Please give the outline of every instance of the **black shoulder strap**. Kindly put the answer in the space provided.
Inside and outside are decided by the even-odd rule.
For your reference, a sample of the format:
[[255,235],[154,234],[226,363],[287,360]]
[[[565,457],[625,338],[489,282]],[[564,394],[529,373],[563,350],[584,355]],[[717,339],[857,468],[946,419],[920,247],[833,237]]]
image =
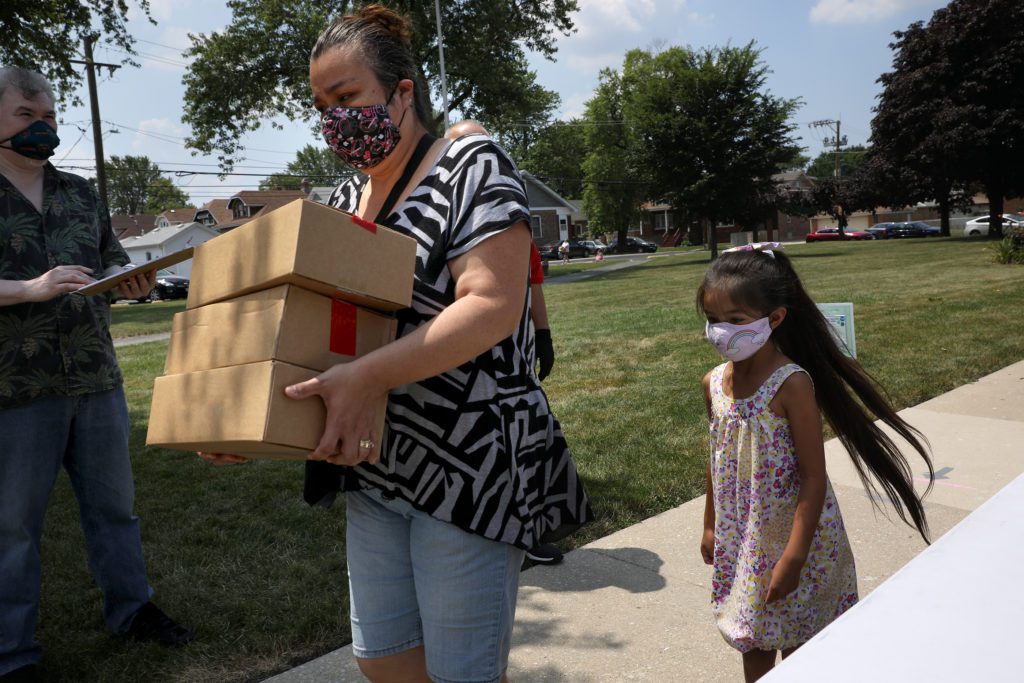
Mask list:
[[406,187],[415,171],[419,166],[431,146],[437,138],[427,132],[420,139],[399,180],[394,186],[380,209],[373,222],[380,224],[390,214],[398,198]]

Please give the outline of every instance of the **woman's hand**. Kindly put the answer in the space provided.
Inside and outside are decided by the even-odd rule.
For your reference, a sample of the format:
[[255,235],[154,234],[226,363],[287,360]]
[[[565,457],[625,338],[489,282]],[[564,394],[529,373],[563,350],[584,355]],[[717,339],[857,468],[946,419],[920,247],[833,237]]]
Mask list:
[[379,459],[381,435],[375,433],[378,408],[388,390],[374,383],[362,369],[362,364],[357,361],[338,364],[311,380],[287,387],[284,393],[291,398],[299,400],[310,400],[318,396],[325,404],[327,411],[324,433],[317,448],[308,458],[316,460],[325,460],[333,464],[352,466],[364,461],[374,463]]
[[714,549],[715,545],[714,532],[714,528],[705,528],[703,534],[700,546],[700,550],[704,563],[709,565],[713,564],[714,558]]
[[196,454],[201,458],[215,465],[220,466],[245,463],[249,460],[242,456],[234,454],[200,452]]
[[770,604],[785,598],[798,587],[801,570],[806,559],[797,558],[784,554],[773,568],[765,604]]

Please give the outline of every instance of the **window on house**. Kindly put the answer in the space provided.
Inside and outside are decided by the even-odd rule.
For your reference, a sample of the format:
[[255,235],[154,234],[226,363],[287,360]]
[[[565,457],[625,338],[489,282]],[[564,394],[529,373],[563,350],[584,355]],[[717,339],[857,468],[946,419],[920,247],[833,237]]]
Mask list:
[[147,262],[152,260],[152,256],[151,252],[147,251],[146,254],[146,260]]
[[537,215],[531,216],[531,221],[532,233],[534,238],[540,238],[543,236],[542,231],[542,224],[541,217]]

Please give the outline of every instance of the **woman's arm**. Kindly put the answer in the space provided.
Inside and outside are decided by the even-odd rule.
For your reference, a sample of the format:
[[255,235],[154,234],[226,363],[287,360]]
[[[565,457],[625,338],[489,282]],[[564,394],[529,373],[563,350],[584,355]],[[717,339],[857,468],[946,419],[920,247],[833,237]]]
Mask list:
[[[520,222],[488,239],[449,263],[455,283],[456,300],[433,319],[413,332],[352,362],[335,365],[314,379],[286,388],[287,395],[298,400],[320,395],[328,409],[325,431],[317,448],[309,457],[350,466],[364,460],[377,461],[381,435],[372,433],[375,405],[392,388],[435,376],[475,358],[512,333],[522,316],[526,293],[530,234],[526,222]],[[374,442],[373,450],[360,452],[358,441],[368,438]]]
[[784,598],[798,586],[800,573],[806,560],[824,503],[826,490],[826,470],[820,413],[815,399],[811,380],[805,373],[795,373],[789,377],[781,387],[773,404],[777,405],[789,423],[799,470],[800,486],[791,534],[781,557],[773,570],[766,601],[770,603]]

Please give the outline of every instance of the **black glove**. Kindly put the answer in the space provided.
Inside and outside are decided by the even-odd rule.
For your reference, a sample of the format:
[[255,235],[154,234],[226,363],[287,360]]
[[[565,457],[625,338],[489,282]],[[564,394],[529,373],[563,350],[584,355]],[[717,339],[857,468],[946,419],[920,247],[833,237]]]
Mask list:
[[538,379],[542,381],[548,376],[554,364],[555,357],[550,329],[535,329],[535,345],[536,355],[539,365]]

